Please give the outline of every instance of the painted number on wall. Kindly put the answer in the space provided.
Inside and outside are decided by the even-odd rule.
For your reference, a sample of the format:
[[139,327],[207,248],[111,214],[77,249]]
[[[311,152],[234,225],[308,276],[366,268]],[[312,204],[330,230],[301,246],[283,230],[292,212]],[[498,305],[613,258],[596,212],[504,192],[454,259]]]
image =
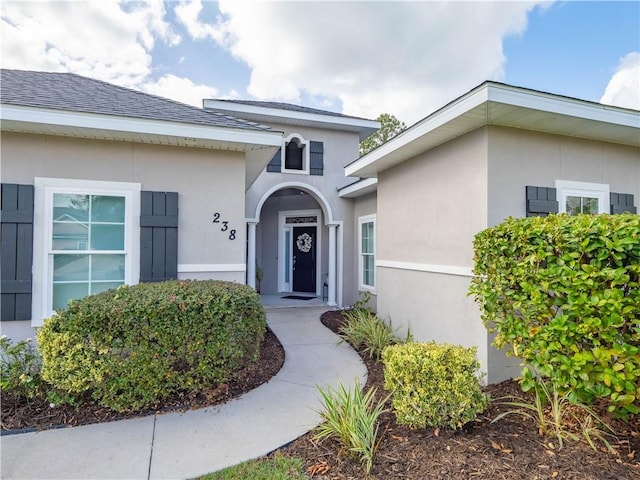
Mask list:
[[224,232],[228,232],[228,240],[236,240],[236,229],[229,229],[229,222],[225,220],[221,220],[221,214],[216,211],[213,215],[212,223],[222,224],[221,231]]

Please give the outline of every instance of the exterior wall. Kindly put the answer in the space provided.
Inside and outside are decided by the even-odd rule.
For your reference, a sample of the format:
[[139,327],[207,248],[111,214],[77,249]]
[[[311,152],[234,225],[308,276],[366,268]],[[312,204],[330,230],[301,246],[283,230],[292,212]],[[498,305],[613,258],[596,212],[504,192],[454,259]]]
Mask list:
[[485,372],[488,368],[487,333],[480,321],[478,308],[467,295],[473,260],[472,242],[475,233],[487,227],[487,129],[482,128],[382,172],[378,176],[377,249],[378,311],[383,317],[388,316],[402,334],[409,329],[417,341],[433,340],[478,347],[478,357]]
[[[556,180],[565,180],[594,183],[608,184],[611,192],[634,194],[635,206],[640,206],[640,149],[632,147],[556,135],[552,135],[494,126],[489,128],[488,201],[488,225],[492,226],[500,223],[508,217],[524,217],[526,213],[525,188],[528,184],[532,186],[554,187]],[[505,358],[503,353],[490,346],[488,362],[493,382],[519,374],[513,367],[519,361]]]
[[[356,133],[342,132],[334,130],[297,127],[278,124],[269,124],[272,128],[284,132],[283,139],[294,133],[301,135],[306,141],[323,141],[324,151],[324,170],[322,176],[288,173],[267,172],[266,168],[246,192],[246,218],[254,218],[258,204],[266,193],[279,185],[291,182],[298,183],[303,190],[306,185],[321,192],[323,198],[313,198],[321,206],[324,198],[332,211],[333,218],[323,218],[323,224],[329,221],[342,222],[337,231],[339,246],[342,241],[343,248],[337,250],[337,256],[342,259],[343,265],[341,278],[340,269],[336,268],[338,292],[342,286],[342,304],[351,304],[357,297],[354,281],[356,265],[354,264],[355,256],[351,248],[354,242],[353,213],[353,201],[349,199],[341,199],[336,189],[350,182],[345,178],[343,167],[358,157],[359,138]],[[269,260],[265,263],[268,255],[277,255],[277,250],[272,250],[273,246],[271,242],[275,241],[277,247],[277,212],[264,215],[269,208],[276,208],[270,200],[263,205],[257,232],[257,257],[262,259],[264,275],[261,285],[261,292],[272,292],[277,285],[277,263],[274,268],[269,266]],[[325,226],[322,233],[323,251],[322,273],[327,273],[328,245],[328,230]],[[295,200],[290,199],[287,203],[278,208],[289,210],[306,209],[307,199],[298,204]],[[273,220],[275,214],[275,232],[269,224]],[[266,238],[267,233],[276,236],[271,240]],[[339,293],[337,297],[340,304]]]
[[[179,192],[178,269],[180,278],[217,278],[244,283],[246,232],[244,214],[245,167],[243,153],[121,142],[92,140],[2,132],[2,182],[29,184],[34,185],[34,177],[46,177],[140,183],[143,190]],[[228,240],[228,233],[221,232],[219,224],[212,224],[213,212],[219,212],[223,220],[229,221],[229,229],[236,229],[236,240]],[[8,327],[9,323],[24,322],[3,322],[2,329],[19,329],[18,325]]]
[[[358,230],[359,226],[358,221],[359,217],[375,214],[377,213],[377,192],[374,192],[354,199],[354,205],[353,224],[354,234],[353,251],[357,257],[359,250],[359,237]],[[371,294],[371,298],[368,305],[373,311],[377,311],[377,290],[379,287],[376,271],[376,277],[374,280],[376,288],[376,292]],[[358,277],[359,273],[358,268],[358,260],[356,257],[354,260],[356,275],[354,279],[354,287],[360,297],[361,293],[358,288],[359,281]],[[378,234],[376,230],[376,241]]]
[[522,217],[526,215],[525,189],[526,185],[553,187],[556,180],[565,180],[609,184],[611,192],[634,194],[636,206],[640,206],[640,148],[612,144],[556,135],[543,134],[502,127],[490,127],[488,180],[489,184],[489,225],[498,224],[509,216]]

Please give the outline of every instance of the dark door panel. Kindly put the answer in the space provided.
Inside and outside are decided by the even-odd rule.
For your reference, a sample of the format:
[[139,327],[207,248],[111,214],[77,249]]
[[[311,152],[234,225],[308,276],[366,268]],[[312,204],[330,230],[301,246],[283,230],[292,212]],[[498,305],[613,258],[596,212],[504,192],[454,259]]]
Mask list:
[[316,293],[316,226],[311,227],[293,227],[293,290],[297,292],[303,292]]

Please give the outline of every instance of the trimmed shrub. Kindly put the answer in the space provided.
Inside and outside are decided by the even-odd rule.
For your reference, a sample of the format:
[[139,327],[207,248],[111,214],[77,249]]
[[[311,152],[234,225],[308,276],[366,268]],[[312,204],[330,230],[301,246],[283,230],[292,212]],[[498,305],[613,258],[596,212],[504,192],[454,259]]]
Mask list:
[[382,353],[384,368],[384,387],[392,396],[392,404],[398,423],[407,425],[412,428],[441,427],[460,428],[477,417],[489,405],[489,397],[483,393],[477,376],[480,365],[476,358],[476,348],[430,342],[428,343],[411,343],[389,346]]
[[266,317],[258,295],[248,287],[234,283],[217,281],[170,281],[126,286],[71,302],[66,310],[58,310],[38,332],[38,344],[43,360],[42,377],[56,387],[72,395],[90,394],[100,404],[117,411],[132,411],[152,406],[174,393],[192,393],[224,383],[239,369],[256,360],[259,354],[259,346],[266,328]]
[[[495,345],[500,348],[511,344],[513,353],[540,374],[549,378],[554,387],[574,401],[590,405],[600,400],[605,401],[610,411],[622,416],[640,412],[640,215],[619,215],[577,216],[555,215],[543,218],[509,219],[503,223],[479,233],[474,240],[475,266],[470,291],[482,308],[482,320],[490,331],[496,330]],[[523,371],[522,387],[527,390],[534,386],[533,374],[526,367]]]

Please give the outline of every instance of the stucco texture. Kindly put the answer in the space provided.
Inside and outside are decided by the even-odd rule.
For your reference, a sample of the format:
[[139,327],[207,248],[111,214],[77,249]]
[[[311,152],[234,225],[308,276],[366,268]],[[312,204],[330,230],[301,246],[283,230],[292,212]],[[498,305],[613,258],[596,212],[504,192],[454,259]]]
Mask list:
[[[2,182],[33,184],[35,177],[42,177],[130,182],[140,183],[143,190],[178,192],[179,196],[179,264],[241,264],[245,263],[244,182],[244,156],[240,153],[123,142],[76,139],[63,137],[7,133],[2,133]],[[220,225],[212,223],[214,212],[219,212],[223,219],[229,222],[229,229],[236,229],[236,240],[229,240],[228,235],[220,231]]]

